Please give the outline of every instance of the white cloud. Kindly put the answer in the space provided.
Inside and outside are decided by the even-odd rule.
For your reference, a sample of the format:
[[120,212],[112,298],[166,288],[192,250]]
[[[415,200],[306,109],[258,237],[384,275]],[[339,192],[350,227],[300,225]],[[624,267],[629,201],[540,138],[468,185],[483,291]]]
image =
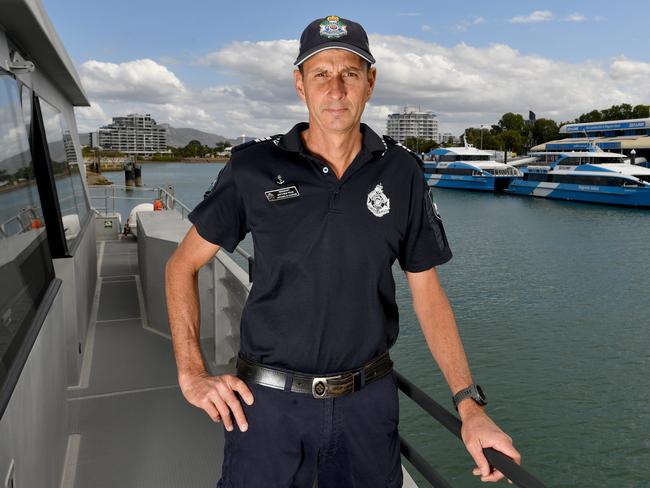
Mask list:
[[407,12],[403,13],[398,13],[398,16],[403,16],[412,17],[419,16],[422,14],[415,12]]
[[451,27],[452,30],[459,32],[463,32],[467,31],[469,27],[481,24],[485,22],[485,18],[481,17],[476,17],[470,20],[464,20],[457,24]]
[[[378,78],[376,90],[363,118],[380,134],[385,131],[386,115],[406,105],[419,105],[438,114],[444,131],[461,132],[465,127],[497,121],[507,110],[525,114],[530,108],[540,116],[566,121],[595,108],[604,108],[616,103],[645,103],[650,96],[650,90],[644,81],[650,74],[650,64],[621,57],[603,63],[591,62],[569,63],[533,55],[526,55],[507,45],[499,44],[479,48],[463,44],[450,47],[402,36],[370,35],[370,43],[377,62]],[[166,98],[149,96],[137,101],[129,91],[130,85],[123,81],[120,93],[115,90],[92,91],[86,86],[93,103],[87,114],[80,117],[80,130],[89,130],[82,125],[95,120],[105,122],[106,114],[112,116],[135,112],[150,113],[159,122],[168,122],[177,127],[192,127],[234,137],[242,133],[261,136],[285,132],[296,122],[307,119],[307,112],[293,89],[292,65],[298,50],[297,41],[278,40],[274,41],[233,43],[205,57],[202,63],[228,75],[230,82],[201,89],[186,87],[179,81],[183,89],[171,90]],[[178,80],[166,67],[160,65],[163,80]],[[152,79],[153,91],[164,91],[169,84]]]
[[[613,61],[611,65],[611,72],[612,78],[621,82],[631,83],[638,81],[647,80],[650,75],[650,63],[629,60],[624,56],[620,56]],[[650,90],[648,94],[650,97]]]
[[582,22],[586,21],[586,18],[583,14],[579,13],[574,13],[564,17],[564,19],[562,20],[569,22]]
[[96,102],[91,102],[91,107],[74,107],[78,127],[80,132],[88,132],[97,130],[100,126],[105,125],[111,122],[111,118],[105,112],[100,104]]
[[165,66],[150,59],[142,59],[118,64],[91,60],[84,62],[79,69],[82,83],[91,98],[110,100],[128,100],[157,103],[186,92],[182,82]]
[[424,32],[431,32],[433,30],[432,26],[425,24],[421,26],[421,30]]
[[554,17],[553,13],[550,11],[545,10],[545,11],[536,10],[530,14],[517,16],[511,18],[508,22],[515,23],[533,23],[538,22],[549,21],[553,19]]

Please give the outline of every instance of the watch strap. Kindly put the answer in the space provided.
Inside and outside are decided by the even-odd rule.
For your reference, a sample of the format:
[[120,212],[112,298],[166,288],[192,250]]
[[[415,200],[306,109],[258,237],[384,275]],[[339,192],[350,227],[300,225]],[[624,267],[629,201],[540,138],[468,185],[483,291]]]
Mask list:
[[479,405],[483,406],[487,404],[483,395],[479,391],[476,384],[473,384],[468,387],[461,390],[455,394],[452,398],[456,410],[458,410],[458,406],[461,402],[467,398],[471,398]]

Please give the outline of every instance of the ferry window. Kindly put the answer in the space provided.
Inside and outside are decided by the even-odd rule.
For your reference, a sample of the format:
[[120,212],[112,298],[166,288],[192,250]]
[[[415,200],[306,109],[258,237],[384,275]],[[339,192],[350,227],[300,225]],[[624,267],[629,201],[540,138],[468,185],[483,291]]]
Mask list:
[[526,173],[527,178],[524,178],[530,181],[537,181],[544,182],[548,181],[548,174],[546,173]]
[[42,211],[34,173],[34,169],[21,101],[21,92],[17,81],[9,74],[0,69],[0,150],[0,386],[4,387],[8,372],[23,344],[30,324],[45,293],[54,276]]
[[56,186],[62,221],[69,249],[79,234],[89,214],[89,205],[86,198],[80,170],[77,162],[76,153],[70,132],[63,116],[58,110],[43,99],[39,99],[46,139]]

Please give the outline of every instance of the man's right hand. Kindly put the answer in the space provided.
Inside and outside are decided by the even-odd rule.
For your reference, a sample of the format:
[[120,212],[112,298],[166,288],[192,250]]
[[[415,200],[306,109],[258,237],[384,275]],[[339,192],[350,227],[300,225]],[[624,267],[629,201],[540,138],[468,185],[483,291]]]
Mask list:
[[201,374],[185,375],[179,379],[179,385],[186,400],[191,404],[203,410],[216,422],[223,420],[225,428],[229,431],[233,431],[233,424],[231,416],[231,411],[234,416],[241,431],[245,432],[249,427],[240,402],[234,392],[238,392],[247,405],[252,405],[254,401],[253,395],[244,381],[235,376],[227,374],[218,376],[211,376],[206,373]]

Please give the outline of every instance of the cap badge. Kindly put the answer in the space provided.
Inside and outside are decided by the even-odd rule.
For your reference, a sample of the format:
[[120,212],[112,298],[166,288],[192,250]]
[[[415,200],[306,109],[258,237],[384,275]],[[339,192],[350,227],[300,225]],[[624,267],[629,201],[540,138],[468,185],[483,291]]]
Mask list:
[[371,213],[377,217],[381,217],[389,213],[390,209],[390,201],[388,197],[383,193],[383,186],[380,182],[368,195],[367,200],[367,206]]
[[283,184],[285,181],[279,173],[276,178],[277,185],[278,184]]
[[342,22],[338,16],[329,16],[320,23],[320,36],[330,39],[337,39],[346,35],[347,35],[347,26]]

